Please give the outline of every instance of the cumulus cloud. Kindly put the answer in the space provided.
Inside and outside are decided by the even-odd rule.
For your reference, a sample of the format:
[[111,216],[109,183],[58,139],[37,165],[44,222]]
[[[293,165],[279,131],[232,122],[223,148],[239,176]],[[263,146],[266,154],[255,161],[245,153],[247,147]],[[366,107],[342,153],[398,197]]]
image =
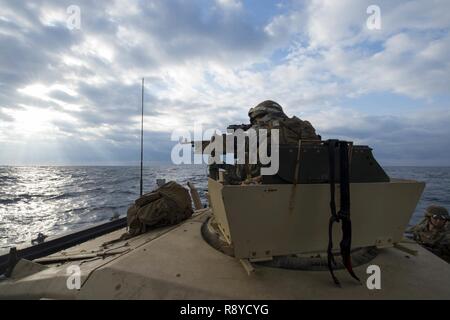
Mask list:
[[[450,164],[450,152],[442,150],[448,135],[450,93],[447,88],[450,81],[450,22],[446,15],[450,8],[449,1],[378,1],[382,20],[382,30],[369,30],[366,25],[368,1],[291,0],[260,3],[225,0],[110,1],[106,2],[45,0],[33,2],[0,1],[0,43],[0,140],[5,150],[0,156],[0,163],[60,160],[83,163],[83,150],[98,150],[86,156],[86,162],[102,162],[133,161],[139,134],[140,78],[146,77],[146,135],[154,138],[148,152],[158,159],[167,159],[170,152],[170,131],[199,122],[223,129],[227,124],[247,122],[247,109],[268,98],[281,102],[290,116],[295,114],[310,120],[325,137],[337,136],[375,146],[382,160],[391,163]],[[66,23],[68,5],[79,5],[81,14],[81,30],[68,30]],[[391,97],[401,97],[410,107],[384,106]],[[13,150],[26,149],[32,143],[44,154],[39,157]],[[69,141],[75,141],[72,149],[65,147]],[[370,100],[371,108],[363,108]],[[440,154],[435,158],[424,155]]]

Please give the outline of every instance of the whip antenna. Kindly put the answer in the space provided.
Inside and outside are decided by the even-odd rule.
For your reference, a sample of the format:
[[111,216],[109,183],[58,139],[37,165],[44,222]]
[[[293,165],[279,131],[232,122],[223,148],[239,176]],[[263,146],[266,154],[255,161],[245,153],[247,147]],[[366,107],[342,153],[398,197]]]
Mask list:
[[143,126],[144,120],[143,122],[144,112],[144,78],[142,78],[142,96],[141,115],[141,153],[140,172],[140,196],[144,195],[143,194]]

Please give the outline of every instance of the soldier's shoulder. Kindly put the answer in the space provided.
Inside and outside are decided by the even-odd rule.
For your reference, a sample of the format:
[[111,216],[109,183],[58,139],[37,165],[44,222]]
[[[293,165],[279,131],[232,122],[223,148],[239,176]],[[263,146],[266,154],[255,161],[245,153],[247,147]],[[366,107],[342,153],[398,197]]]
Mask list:
[[444,235],[443,240],[449,243],[450,245],[450,228],[448,228],[444,231],[443,232]]

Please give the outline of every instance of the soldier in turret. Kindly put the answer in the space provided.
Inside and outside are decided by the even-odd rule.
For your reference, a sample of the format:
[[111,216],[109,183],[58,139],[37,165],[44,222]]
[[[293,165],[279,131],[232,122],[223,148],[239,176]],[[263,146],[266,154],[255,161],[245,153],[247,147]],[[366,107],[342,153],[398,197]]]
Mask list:
[[414,240],[445,260],[450,263],[450,216],[446,208],[440,206],[430,205],[426,210],[424,219],[418,224],[408,230],[408,233],[412,234]]
[[[271,100],[266,100],[249,110],[250,124],[242,125],[232,125],[227,128],[232,130],[241,129],[245,131],[252,129],[256,130],[263,129],[268,129],[267,143],[270,144],[270,130],[274,129],[279,130],[279,144],[293,144],[297,145],[299,140],[321,140],[320,135],[317,135],[315,130],[311,123],[305,120],[302,120],[296,117],[289,118],[284,112],[282,108],[278,103]],[[242,181],[246,183],[257,183],[261,180],[260,173],[261,164],[235,165],[235,171],[229,171],[229,178],[235,182]]]

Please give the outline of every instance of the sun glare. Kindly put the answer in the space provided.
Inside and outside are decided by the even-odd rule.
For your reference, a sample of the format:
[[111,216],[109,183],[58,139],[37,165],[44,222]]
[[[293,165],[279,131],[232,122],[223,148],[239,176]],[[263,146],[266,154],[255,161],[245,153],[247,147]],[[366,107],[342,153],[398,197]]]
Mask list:
[[18,110],[11,113],[11,115],[14,119],[14,130],[16,133],[25,137],[30,137],[38,134],[42,134],[47,132],[51,132],[55,127],[52,122],[56,117],[55,112],[39,108],[27,106],[24,106],[24,109]]
[[31,108],[27,110],[20,113],[16,119],[18,127],[23,133],[29,135],[37,133],[46,131],[50,126],[50,120],[52,119],[50,111],[45,110],[31,109]]

